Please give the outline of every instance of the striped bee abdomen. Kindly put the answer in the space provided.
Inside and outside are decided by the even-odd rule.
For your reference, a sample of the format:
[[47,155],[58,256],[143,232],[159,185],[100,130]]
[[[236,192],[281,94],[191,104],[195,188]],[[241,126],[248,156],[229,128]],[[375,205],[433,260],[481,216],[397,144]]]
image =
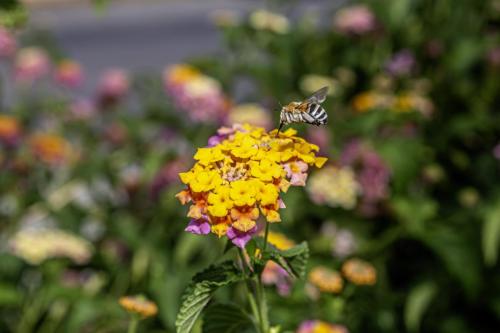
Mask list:
[[323,125],[327,123],[328,118],[327,114],[325,110],[321,105],[313,103],[311,103],[307,111],[307,115],[310,117],[304,116],[304,121],[311,124],[318,125]]

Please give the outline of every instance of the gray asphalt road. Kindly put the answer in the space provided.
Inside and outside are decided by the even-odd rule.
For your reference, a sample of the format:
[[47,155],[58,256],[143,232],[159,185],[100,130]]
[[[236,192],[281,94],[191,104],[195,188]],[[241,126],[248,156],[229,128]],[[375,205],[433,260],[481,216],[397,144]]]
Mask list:
[[[42,29],[52,32],[61,47],[69,55],[83,64],[86,74],[86,90],[95,85],[99,73],[110,67],[121,67],[134,71],[148,72],[161,70],[166,64],[178,62],[190,57],[217,51],[220,46],[220,42],[217,31],[210,19],[210,13],[217,9],[229,9],[243,13],[267,6],[266,1],[256,0],[175,0],[155,1],[148,0],[112,4],[104,14],[97,14],[92,7],[84,4],[69,6],[49,6],[33,9],[31,13],[31,25],[36,29]],[[285,8],[286,14],[293,17],[306,10],[314,10],[328,16],[332,9],[347,1],[335,0],[303,0],[295,2],[299,5]]]

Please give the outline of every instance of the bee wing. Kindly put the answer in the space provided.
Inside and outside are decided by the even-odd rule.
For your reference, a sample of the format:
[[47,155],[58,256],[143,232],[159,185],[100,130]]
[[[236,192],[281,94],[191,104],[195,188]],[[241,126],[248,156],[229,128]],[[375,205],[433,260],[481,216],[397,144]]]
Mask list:
[[306,102],[311,103],[315,103],[319,104],[325,101],[328,90],[328,87],[326,86],[318,90],[314,93],[308,98],[307,97]]

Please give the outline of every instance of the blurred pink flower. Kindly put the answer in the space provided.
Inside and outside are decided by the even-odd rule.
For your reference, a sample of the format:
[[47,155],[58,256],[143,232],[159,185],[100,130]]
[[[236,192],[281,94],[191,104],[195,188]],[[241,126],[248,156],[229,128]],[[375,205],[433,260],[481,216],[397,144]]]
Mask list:
[[415,67],[416,63],[415,58],[413,54],[410,50],[405,49],[400,51],[396,53],[386,62],[385,67],[386,72],[396,77],[404,76],[410,74]]
[[98,98],[100,106],[107,106],[112,105],[116,103],[121,99],[128,93],[130,84],[130,80],[129,76],[127,72],[121,69],[109,69],[102,74],[98,88]]
[[374,30],[376,26],[376,19],[374,14],[367,6],[363,5],[354,5],[339,10],[334,17],[334,28],[341,33],[346,34],[353,34],[360,35],[368,33]]
[[174,105],[180,110],[187,113],[188,117],[192,120],[198,122],[205,122],[222,123],[226,117],[229,110],[230,104],[223,92],[219,82],[214,79],[203,74],[193,67],[186,65],[176,65],[168,67],[164,72],[163,76],[166,93],[173,99]]
[[498,160],[500,160],[500,143],[498,143],[493,149],[493,156]]
[[340,164],[351,167],[355,170],[357,181],[361,187],[362,199],[360,208],[362,213],[368,216],[376,215],[377,203],[387,198],[389,194],[389,188],[390,172],[388,167],[380,156],[371,147],[356,139],[347,144],[342,153],[340,159]]
[[69,88],[75,88],[81,85],[83,81],[83,72],[80,64],[74,61],[70,60],[62,60],[57,66],[55,70],[54,77],[55,79],[61,86]]
[[289,274],[279,265],[272,261],[268,261],[266,264],[261,276],[262,282],[266,285],[275,285],[277,289],[279,295],[286,296],[290,294],[291,289],[293,281]]
[[156,201],[163,190],[172,184],[179,183],[179,179],[178,174],[187,168],[187,163],[183,160],[179,158],[179,159],[174,160],[167,163],[161,168],[154,178],[151,185],[150,190],[151,195]]
[[487,60],[490,66],[495,67],[495,68],[500,67],[500,47],[494,47],[487,52]]
[[[261,280],[266,285],[275,285],[279,294],[282,296],[286,296],[290,294],[293,283],[293,278],[280,266],[273,261],[269,260],[266,264],[262,273]],[[295,242],[288,238],[283,234],[270,231],[268,237],[268,242],[280,250],[287,250],[295,246]]]
[[36,80],[41,78],[49,72],[50,62],[48,57],[45,51],[39,48],[35,47],[28,47],[22,49],[17,53],[14,66],[15,70],[15,76],[16,80],[23,82],[30,83]]
[[126,127],[125,127],[121,124],[117,122],[114,122],[105,128],[104,133],[104,138],[112,144],[116,146],[120,146],[120,145],[124,144],[128,137],[128,132]]
[[320,152],[324,154],[328,152],[330,144],[331,138],[330,132],[328,128],[326,127],[309,127],[307,133],[307,140],[312,143],[316,145],[320,148]]
[[86,120],[92,118],[96,113],[96,108],[93,102],[88,99],[80,99],[75,101],[71,104],[69,108],[71,114],[74,119],[81,120]]
[[0,26],[0,58],[7,58],[13,56],[15,52],[17,47],[17,43],[16,40],[12,34],[8,30],[3,27]]
[[444,52],[444,45],[442,41],[435,39],[431,39],[433,40],[428,41],[425,46],[425,51],[427,55],[431,58],[437,58],[443,54]]

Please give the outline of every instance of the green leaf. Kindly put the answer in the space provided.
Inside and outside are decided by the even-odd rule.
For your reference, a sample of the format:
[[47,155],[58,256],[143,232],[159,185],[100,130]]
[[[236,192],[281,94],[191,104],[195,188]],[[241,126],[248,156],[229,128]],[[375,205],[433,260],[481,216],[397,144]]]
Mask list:
[[429,282],[425,282],[413,288],[408,297],[406,301],[405,310],[405,324],[409,332],[418,332],[423,315],[427,309],[429,305],[436,293],[437,289],[433,283]]
[[22,298],[23,295],[12,285],[2,283],[1,285],[0,283],[0,305],[3,306],[13,306],[21,304]]
[[482,249],[484,257],[484,261],[486,265],[491,266],[495,265],[497,261],[498,257],[498,251],[500,243],[500,202],[495,205],[495,207],[486,213],[485,220],[483,224],[482,233]]
[[241,308],[234,304],[221,304],[219,303],[207,308],[203,318],[203,333],[223,333],[252,331],[253,322],[250,316],[244,312]]
[[268,244],[269,249],[267,255],[269,259],[274,261],[287,271],[287,273],[296,278],[302,278],[305,274],[307,262],[309,257],[309,250],[307,242],[303,242],[298,245],[287,250],[279,250],[275,248],[272,244]]
[[426,244],[442,259],[444,266],[452,276],[458,280],[469,297],[476,295],[480,287],[481,277],[481,254],[474,241],[474,236],[461,230],[436,223],[426,229],[425,233],[419,238]]
[[241,273],[231,261],[227,261],[220,264],[210,266],[210,267],[194,276],[190,284],[187,288],[182,298],[182,303],[176,321],[177,333],[189,333],[201,312],[210,300],[213,294],[218,288],[238,282],[244,278]]
[[420,234],[425,232],[426,222],[432,219],[437,215],[438,205],[434,200],[426,197],[418,197],[414,196],[410,197],[396,196],[391,201],[391,207],[398,217],[404,224],[408,231],[414,234]]
[[23,5],[16,0],[4,0],[0,2],[0,25],[9,28],[16,28],[25,25],[27,21],[28,17],[28,13],[24,5]]

